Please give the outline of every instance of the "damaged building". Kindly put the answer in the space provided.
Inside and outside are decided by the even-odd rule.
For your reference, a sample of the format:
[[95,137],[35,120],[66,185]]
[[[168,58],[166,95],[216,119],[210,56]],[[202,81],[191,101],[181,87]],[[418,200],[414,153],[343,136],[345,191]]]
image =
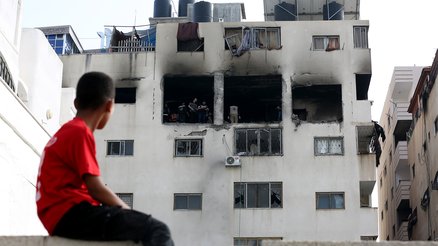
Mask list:
[[[176,242],[182,245],[252,245],[266,239],[277,240],[357,241],[375,239],[377,235],[377,209],[372,207],[371,195],[375,182],[375,155],[369,150],[374,128],[371,119],[371,104],[367,94],[371,76],[371,54],[368,44],[369,21],[359,19],[359,0],[330,1],[322,0],[265,1],[265,22],[240,22],[245,16],[244,4],[225,5],[215,12],[216,5],[208,2],[178,1],[187,4],[186,15],[171,17],[166,10],[171,2],[155,0],[156,9],[165,6],[150,20],[154,25],[153,49],[122,49],[119,42],[112,52],[61,56],[64,65],[63,88],[74,88],[78,79],[84,72],[97,70],[107,73],[114,78],[118,89],[114,114],[106,129],[96,133],[97,152],[105,183],[135,209],[149,213],[169,224]],[[292,15],[285,16],[278,8],[288,10]]]

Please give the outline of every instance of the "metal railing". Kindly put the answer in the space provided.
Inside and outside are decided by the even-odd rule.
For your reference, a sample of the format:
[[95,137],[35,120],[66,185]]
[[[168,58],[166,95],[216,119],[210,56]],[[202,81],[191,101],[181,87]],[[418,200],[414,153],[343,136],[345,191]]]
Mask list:
[[128,52],[126,53],[133,52],[146,52],[155,51],[155,46],[150,43],[133,38],[129,38],[131,39],[122,40],[118,42],[117,46],[111,46],[109,49],[110,52]]

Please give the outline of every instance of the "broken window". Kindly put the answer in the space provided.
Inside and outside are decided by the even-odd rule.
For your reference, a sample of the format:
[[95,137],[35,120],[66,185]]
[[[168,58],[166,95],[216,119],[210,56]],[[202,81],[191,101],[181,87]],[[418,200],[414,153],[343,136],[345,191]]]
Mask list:
[[200,193],[187,193],[189,194],[181,193],[178,193],[174,194],[174,210],[201,210],[202,208],[202,194]]
[[342,192],[317,192],[316,195],[316,209],[345,209],[344,193]]
[[214,110],[213,106],[214,100],[214,78],[211,76],[168,76],[164,78],[164,93],[163,116],[163,123],[212,123],[213,121]]
[[354,27],[353,28],[354,46],[354,48],[368,48],[368,27],[366,26],[356,26]]
[[280,28],[254,27],[251,28],[247,27],[242,28],[225,28],[225,49],[230,50],[233,55],[238,56],[242,55],[246,51],[252,49],[265,49],[269,50],[274,49],[281,49],[281,41]]
[[107,142],[107,155],[110,156],[133,156],[134,140],[110,140],[108,141]]
[[262,155],[282,155],[282,147],[281,128],[257,128],[255,129],[235,129],[235,139],[236,153],[239,155],[259,156]]
[[177,51],[200,52],[204,51],[204,38],[200,38],[198,34],[198,23],[190,22],[186,23],[179,23],[178,25],[177,38]]
[[116,195],[132,209],[133,209],[133,193],[116,193]]
[[328,155],[343,155],[344,151],[343,142],[343,138],[341,137],[315,137],[314,140],[314,151],[315,156]]
[[202,139],[176,139],[175,142],[175,156],[180,157],[201,156],[202,156]]
[[339,36],[313,36],[313,49],[316,50],[323,50],[328,51],[339,50],[340,48]]
[[135,104],[136,102],[136,88],[134,87],[132,88],[116,88],[115,103],[120,104]]
[[269,76],[226,76],[224,79],[224,119],[231,123],[245,123],[268,122],[282,122],[282,79],[281,75],[271,75]]
[[282,208],[282,183],[280,182],[253,183],[236,182],[234,185],[234,207],[237,208]]
[[312,86],[305,86],[295,87],[292,89],[293,105],[293,112],[301,121],[314,122],[342,122],[343,118],[342,113],[342,94],[341,85],[314,85]]
[[371,74],[356,74],[356,100],[368,100],[368,91],[370,83],[371,78]]

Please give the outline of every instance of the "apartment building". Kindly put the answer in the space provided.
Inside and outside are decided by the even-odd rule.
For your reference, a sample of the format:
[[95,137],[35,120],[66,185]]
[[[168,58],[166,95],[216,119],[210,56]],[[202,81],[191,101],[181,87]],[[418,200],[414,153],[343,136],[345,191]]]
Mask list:
[[408,144],[406,134],[412,122],[412,116],[408,111],[409,103],[421,74],[423,67],[395,67],[389,87],[379,123],[384,129],[386,140],[381,143],[382,152],[377,170],[379,202],[379,236],[381,240],[408,240],[408,217],[411,212],[410,199],[410,194],[411,178],[408,157]]
[[438,240],[438,172],[438,155],[436,150],[438,146],[438,106],[437,108],[438,93],[435,84],[437,79],[438,63],[438,52],[431,67],[424,68],[409,104],[408,112],[412,114],[412,124],[408,132],[408,163],[411,176],[410,199],[411,212],[408,218],[408,226],[409,238],[412,240]]
[[[116,106],[112,119],[104,130],[96,132],[97,152],[105,183],[135,209],[149,213],[169,224],[178,245],[248,245],[264,239],[285,240],[315,240],[354,241],[375,239],[377,235],[377,209],[371,206],[371,195],[375,182],[375,156],[369,148],[374,129],[371,119],[371,104],[367,95],[371,74],[371,54],[367,40],[368,21],[356,19],[348,20],[324,20],[321,13],[319,19],[294,21],[171,23],[157,23],[156,28],[156,46],[152,49],[115,49],[107,53],[60,56],[64,66],[63,89],[74,88],[79,77],[86,71],[103,71],[116,80]],[[204,104],[209,110],[195,116],[186,113],[189,106],[194,106],[194,97],[198,106]],[[181,31],[194,29],[190,38],[182,38]],[[314,0],[312,4],[321,10],[326,2]],[[357,5],[359,1],[345,1],[345,7]]]
[[36,215],[35,194],[35,185],[39,162],[43,148],[50,137],[50,134],[59,128],[59,117],[61,97],[62,63],[58,57],[47,42],[42,32],[32,29],[26,29],[22,30],[20,25],[22,1],[0,0],[0,155],[0,191],[2,195],[2,201],[0,205],[0,235],[39,235],[47,233]]

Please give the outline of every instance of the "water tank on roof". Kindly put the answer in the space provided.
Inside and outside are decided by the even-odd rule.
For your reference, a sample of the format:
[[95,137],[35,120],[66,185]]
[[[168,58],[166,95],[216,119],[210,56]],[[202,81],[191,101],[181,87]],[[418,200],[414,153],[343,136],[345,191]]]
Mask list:
[[154,17],[171,17],[171,7],[170,0],[155,0],[154,5]]
[[193,15],[193,21],[196,22],[212,22],[213,18],[212,4],[210,2],[204,1],[199,1],[201,2],[197,2],[192,6],[194,6]]
[[328,4],[324,4],[323,9],[323,19],[326,20],[343,20],[344,18],[344,7],[343,5],[336,2],[331,2]]
[[188,4],[193,4],[194,2],[194,0],[179,0],[178,12],[178,16],[181,17],[189,16],[188,15]]
[[278,4],[274,6],[274,20],[277,21],[294,21],[296,20],[297,12],[296,6],[293,4],[283,2],[280,4]]

